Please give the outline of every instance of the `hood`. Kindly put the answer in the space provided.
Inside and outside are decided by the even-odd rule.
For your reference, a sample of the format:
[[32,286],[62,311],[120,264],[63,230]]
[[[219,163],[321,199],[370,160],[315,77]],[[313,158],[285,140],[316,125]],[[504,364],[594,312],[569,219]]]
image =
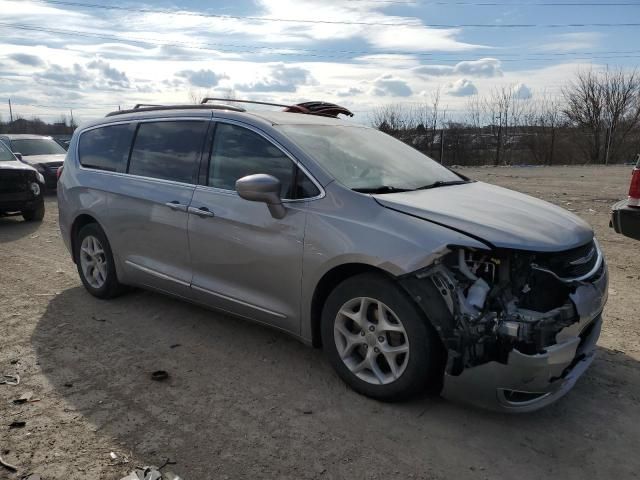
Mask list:
[[530,196],[500,187],[480,182],[407,192],[379,195],[374,196],[377,202],[385,207],[446,226],[483,240],[496,247],[502,248],[546,252],[567,250],[585,244],[593,238],[593,232],[589,225],[577,216],[557,206]]
[[63,162],[65,158],[66,154],[52,154],[48,155],[39,155],[23,156],[23,161],[29,164],[38,164],[54,162]]
[[14,161],[0,161],[0,171],[5,170],[18,170],[33,171],[37,171],[36,169],[22,162],[16,160]]

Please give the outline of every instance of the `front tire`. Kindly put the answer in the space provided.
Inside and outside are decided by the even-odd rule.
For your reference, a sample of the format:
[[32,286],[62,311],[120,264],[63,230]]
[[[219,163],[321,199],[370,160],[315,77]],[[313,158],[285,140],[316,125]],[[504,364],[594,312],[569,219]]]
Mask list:
[[21,213],[25,221],[42,221],[44,217],[45,213],[45,208],[44,201],[41,201],[35,208],[27,210],[23,210]]
[[441,345],[436,333],[418,307],[398,285],[383,275],[367,273],[349,278],[338,285],[329,296],[323,308],[321,330],[323,347],[330,362],[340,377],[354,390],[366,396],[385,401],[398,401],[420,394],[426,390],[439,391],[443,374]]
[[99,225],[93,223],[85,226],[79,231],[75,243],[75,259],[80,278],[87,291],[97,298],[104,299],[113,298],[123,293],[125,288],[118,280],[111,248],[105,234]]

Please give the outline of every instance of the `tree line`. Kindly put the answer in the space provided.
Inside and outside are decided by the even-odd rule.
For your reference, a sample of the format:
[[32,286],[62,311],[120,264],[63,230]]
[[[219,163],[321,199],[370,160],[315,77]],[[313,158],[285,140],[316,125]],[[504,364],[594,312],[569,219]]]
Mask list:
[[0,117],[0,134],[6,133],[21,134],[52,135],[67,136],[72,135],[77,127],[73,119],[69,119],[63,114],[59,119],[52,123],[45,122],[39,118],[35,117],[28,119],[18,116],[12,121],[4,121]]
[[485,96],[475,95],[469,98],[463,115],[454,120],[442,103],[440,91],[436,90],[427,103],[413,105],[391,104],[374,108],[371,122],[373,126],[400,139],[447,165],[509,165],[530,164],[543,165],[566,164],[604,164],[633,162],[640,151],[640,73],[607,69],[599,71],[591,70],[579,72],[561,88],[561,95],[554,97],[548,95],[523,97],[513,85],[497,88]]

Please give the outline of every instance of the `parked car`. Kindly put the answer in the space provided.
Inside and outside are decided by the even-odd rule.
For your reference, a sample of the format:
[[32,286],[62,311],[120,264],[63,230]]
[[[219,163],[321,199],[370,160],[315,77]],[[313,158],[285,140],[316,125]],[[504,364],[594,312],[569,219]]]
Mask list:
[[66,151],[68,150],[70,141],[70,137],[52,137],[55,142],[57,143]]
[[386,401],[405,399],[426,390],[508,411],[530,411],[548,404],[567,393],[593,360],[607,295],[608,271],[591,227],[573,214],[541,200],[470,179],[444,167],[405,144],[376,130],[327,116],[286,112],[250,111],[226,105],[203,105],[195,107],[146,107],[114,113],[75,132],[58,189],[61,232],[86,289],[97,298],[111,298],[122,293],[126,284],[151,289],[275,327],[309,344],[322,347],[339,376],[357,392]]
[[610,225],[616,232],[640,241],[640,153],[636,165],[633,171],[629,191],[628,198],[617,203],[612,208],[611,220]]
[[19,160],[33,167],[44,176],[47,189],[55,190],[57,186],[57,171],[63,164],[67,151],[50,137],[46,136],[21,134],[4,134],[0,136],[0,141],[4,142],[14,153]]
[[26,221],[40,221],[44,218],[45,209],[43,197],[44,177],[33,168],[19,161],[4,143],[0,142],[0,216],[15,215],[22,215]]

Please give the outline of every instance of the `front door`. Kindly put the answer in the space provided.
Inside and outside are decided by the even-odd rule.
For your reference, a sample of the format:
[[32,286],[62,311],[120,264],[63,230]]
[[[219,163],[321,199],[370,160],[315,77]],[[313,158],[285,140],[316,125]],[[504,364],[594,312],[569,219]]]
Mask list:
[[217,122],[208,170],[206,185],[197,187],[192,200],[189,217],[189,238],[193,267],[192,291],[197,300],[239,315],[267,323],[294,333],[299,334],[299,317],[304,227],[306,214],[305,201],[301,199],[285,203],[287,212],[283,219],[274,219],[265,204],[244,200],[235,193],[235,181],[246,175],[260,173],[272,174],[282,182],[282,198],[291,199],[302,196],[295,185],[308,182],[295,181],[301,173],[295,162],[270,140],[256,131],[236,124]]

